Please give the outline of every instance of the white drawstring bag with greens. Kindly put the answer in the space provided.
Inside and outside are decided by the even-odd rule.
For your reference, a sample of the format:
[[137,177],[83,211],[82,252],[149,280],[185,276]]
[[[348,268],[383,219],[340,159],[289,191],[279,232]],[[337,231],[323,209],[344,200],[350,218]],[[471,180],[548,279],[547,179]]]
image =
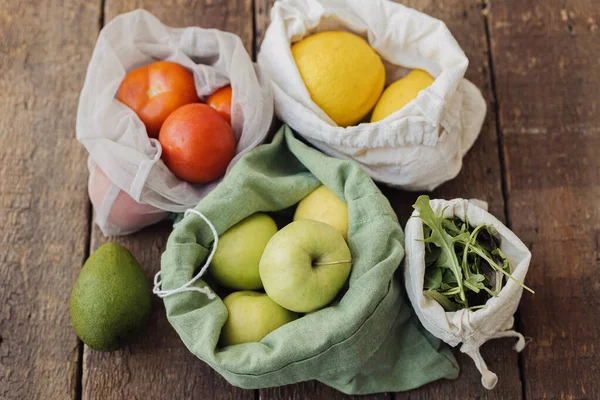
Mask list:
[[435,216],[442,216],[447,219],[459,219],[467,222],[472,228],[481,224],[490,225],[500,240],[499,248],[506,257],[510,265],[510,275],[515,279],[507,279],[497,296],[491,297],[482,308],[471,310],[464,308],[454,311],[447,311],[435,300],[424,294],[426,263],[426,244],[424,240],[424,222],[418,211],[414,211],[406,226],[405,233],[405,284],[409,298],[421,323],[430,333],[452,346],[461,344],[460,351],[470,356],[481,373],[483,386],[488,389],[494,388],[498,380],[497,375],[489,370],[480,352],[480,347],[488,340],[512,336],[519,339],[513,348],[519,353],[526,345],[523,335],[513,330],[514,320],[513,316],[517,309],[522,295],[524,282],[531,258],[531,253],[518,237],[509,229],[485,209],[478,206],[482,203],[463,199],[443,200],[437,199],[429,202]]
[[[469,62],[459,45],[443,22],[406,6],[386,0],[279,0],[272,6],[270,25],[265,34],[257,60],[260,67],[269,74],[273,84],[276,114],[297,133],[326,154],[339,158],[355,160],[375,180],[408,190],[431,190],[458,174],[462,166],[462,158],[473,144],[481,129],[486,113],[486,104],[479,89],[463,77]],[[386,69],[386,86],[404,76],[410,68],[426,70],[436,80],[407,105],[380,121],[345,127],[339,126],[313,101],[301,77],[290,48],[292,44],[314,33],[340,30],[354,33],[365,39],[381,58]]]

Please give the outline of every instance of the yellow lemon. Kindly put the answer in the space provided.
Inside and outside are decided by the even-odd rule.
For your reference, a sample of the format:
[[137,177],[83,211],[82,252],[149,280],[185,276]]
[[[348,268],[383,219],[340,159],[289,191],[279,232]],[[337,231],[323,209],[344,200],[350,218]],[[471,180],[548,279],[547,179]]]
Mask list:
[[418,93],[432,84],[435,80],[428,73],[422,70],[417,69],[412,71],[404,77],[390,85],[383,93],[376,105],[371,117],[371,122],[375,122],[384,119],[389,115],[402,108],[412,100],[417,97]]
[[383,90],[385,82],[385,69],[380,58],[364,39],[351,33],[340,31],[327,31],[314,34],[303,39],[292,45],[291,50],[301,76],[313,101],[333,120],[340,126],[347,126],[355,124],[368,114],[376,103]]

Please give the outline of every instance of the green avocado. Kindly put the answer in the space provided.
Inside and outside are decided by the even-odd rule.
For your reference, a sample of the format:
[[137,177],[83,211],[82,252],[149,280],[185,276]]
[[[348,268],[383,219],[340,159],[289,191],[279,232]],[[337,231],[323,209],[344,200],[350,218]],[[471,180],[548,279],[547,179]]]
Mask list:
[[138,262],[126,248],[114,243],[106,243],[98,248],[86,261],[76,281],[71,294],[70,303],[70,317],[75,330],[80,339],[92,349],[100,351],[110,351],[118,349],[143,329],[149,320],[151,313],[151,290],[147,279]]

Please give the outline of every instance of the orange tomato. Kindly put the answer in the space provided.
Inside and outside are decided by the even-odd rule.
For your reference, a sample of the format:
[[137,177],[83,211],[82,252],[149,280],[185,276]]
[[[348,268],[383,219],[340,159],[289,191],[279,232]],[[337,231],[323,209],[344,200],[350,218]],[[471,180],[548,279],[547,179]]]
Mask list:
[[147,130],[148,136],[156,138],[165,119],[178,108],[186,104],[199,102],[194,82],[193,74],[184,67],[176,63],[165,61],[160,61],[134,70],[127,74],[118,90],[117,99],[135,111],[145,125]]
[[232,90],[230,85],[228,85],[219,89],[209,96],[206,102],[206,104],[213,108],[231,125],[231,104]]
[[168,167],[178,178],[193,183],[207,183],[222,176],[235,154],[236,142],[232,128],[215,110],[204,104],[195,103],[183,106],[173,112],[165,121],[160,131],[159,138],[162,148],[162,159]]

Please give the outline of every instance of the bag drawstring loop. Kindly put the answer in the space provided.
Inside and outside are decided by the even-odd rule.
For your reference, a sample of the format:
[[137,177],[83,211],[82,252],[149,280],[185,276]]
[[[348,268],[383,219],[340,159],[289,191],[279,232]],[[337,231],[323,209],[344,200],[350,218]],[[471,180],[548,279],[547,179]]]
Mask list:
[[162,281],[160,278],[161,270],[155,274],[154,281],[153,293],[159,297],[163,298],[178,293],[188,291],[196,291],[205,294],[209,300],[216,298],[216,295],[212,292],[208,286],[201,288],[190,286],[193,284],[203,276],[207,270],[215,254],[218,244],[218,234],[214,226],[207,217],[203,215],[200,211],[193,209],[189,209],[184,212],[184,217],[186,217],[191,213],[196,215],[203,219],[210,228],[214,238],[214,243],[211,252],[199,272],[186,283],[178,288],[170,290],[165,290],[161,289]]

